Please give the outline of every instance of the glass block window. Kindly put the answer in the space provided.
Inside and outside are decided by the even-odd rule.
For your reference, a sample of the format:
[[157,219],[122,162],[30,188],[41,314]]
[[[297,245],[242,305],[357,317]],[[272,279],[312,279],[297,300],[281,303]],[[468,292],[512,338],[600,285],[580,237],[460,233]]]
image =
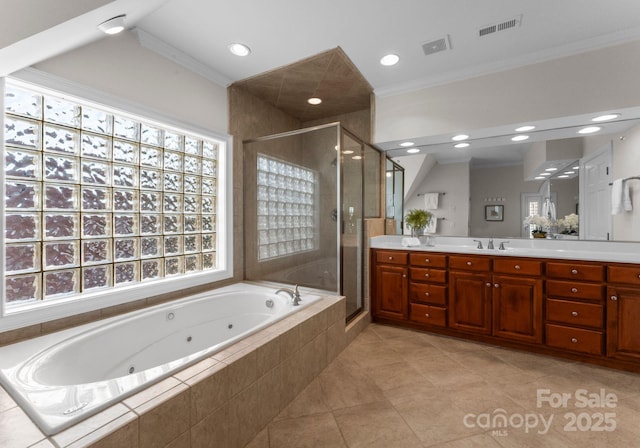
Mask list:
[[262,261],[315,249],[317,248],[317,227],[314,211],[316,207],[316,199],[318,177],[315,171],[261,154],[257,155],[257,231],[258,260]]
[[3,212],[5,248],[4,272],[5,280],[4,300],[9,307],[31,301],[49,301],[94,291],[216,269],[218,152],[223,143],[129,115],[22,84],[8,81],[5,88],[4,163],[4,197]]

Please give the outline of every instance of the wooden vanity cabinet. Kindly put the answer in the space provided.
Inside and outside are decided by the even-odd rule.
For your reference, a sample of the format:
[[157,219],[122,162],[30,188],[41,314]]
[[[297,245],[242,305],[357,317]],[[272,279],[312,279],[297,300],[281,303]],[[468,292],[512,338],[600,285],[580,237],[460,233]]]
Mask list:
[[493,316],[492,327],[494,336],[519,341],[535,343],[541,343],[543,339],[543,261],[503,257],[494,259],[493,276],[492,308]]
[[448,323],[450,328],[466,332],[489,335],[492,331],[491,318],[493,282],[491,272],[491,259],[487,257],[456,255],[449,256],[449,314]]
[[374,314],[380,317],[401,320],[406,320],[408,317],[408,270],[407,266],[408,252],[392,251],[377,251],[376,256],[375,279],[375,293],[373,310]]
[[626,265],[610,265],[607,269],[607,276],[609,283],[606,296],[607,322],[607,356],[628,361],[640,361],[640,266]]
[[602,355],[604,351],[604,287],[605,275],[604,266],[600,263],[577,262],[567,261],[548,261],[546,265],[547,287],[546,296],[546,317],[545,328],[547,345],[556,348],[595,355]]
[[410,281],[409,288],[409,320],[432,326],[446,327],[447,323],[448,288],[447,283],[447,255],[424,253],[411,253],[409,260]]

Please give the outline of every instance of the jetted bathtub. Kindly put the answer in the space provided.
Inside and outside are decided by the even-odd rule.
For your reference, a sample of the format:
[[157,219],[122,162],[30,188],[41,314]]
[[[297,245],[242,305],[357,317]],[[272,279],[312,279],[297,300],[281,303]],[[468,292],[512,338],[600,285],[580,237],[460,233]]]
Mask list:
[[130,395],[194,363],[204,359],[319,299],[321,295],[303,291],[300,306],[293,306],[287,293],[274,294],[278,286],[240,283],[226,287],[134,312],[0,348],[0,382],[4,387],[47,435],[54,434]]

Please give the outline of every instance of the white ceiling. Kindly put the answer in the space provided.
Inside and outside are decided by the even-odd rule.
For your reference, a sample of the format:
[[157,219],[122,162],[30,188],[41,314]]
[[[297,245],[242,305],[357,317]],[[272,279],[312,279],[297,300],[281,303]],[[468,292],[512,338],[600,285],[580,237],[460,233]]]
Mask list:
[[[183,54],[186,60],[197,62],[200,73],[222,84],[229,84],[300,60],[339,46],[369,82],[377,95],[384,96],[480,75],[640,39],[640,0],[394,0],[327,0],[315,3],[299,0],[91,0],[89,8],[77,9],[78,0],[62,0],[40,3],[36,12],[31,1],[22,8],[23,0],[8,0],[13,14],[2,14],[0,31],[0,69],[0,76],[102,37],[96,28],[96,23],[118,14],[127,13],[127,26],[137,28],[142,36],[166,44],[160,47]],[[518,27],[481,37],[477,36],[479,28],[513,19],[518,18]],[[444,37],[451,43],[451,49],[428,56],[424,55],[421,44]],[[251,47],[253,53],[244,59],[231,55],[226,47],[232,42],[243,42]],[[388,53],[397,53],[401,60],[395,67],[384,67],[379,64],[380,57]],[[22,29],[9,26],[20,21],[34,25],[25,27],[36,34],[25,38]],[[390,142],[382,149],[392,149],[399,142]],[[54,14],[55,10],[65,6],[64,14]],[[470,157],[481,157],[480,150]]]
[[[384,95],[549,59],[640,38],[640,1],[636,0],[482,0],[325,0],[310,7],[310,2],[297,0],[246,0],[224,1],[198,0],[170,0],[135,25],[216,70],[227,82],[234,82],[303,59],[339,45],[374,88],[377,95]],[[478,28],[522,16],[521,26],[479,38]],[[451,50],[425,56],[420,45],[446,36],[450,38]],[[240,41],[251,47],[252,55],[239,59],[228,52],[227,44]],[[401,59],[395,67],[382,67],[378,60],[387,53],[397,53]]]

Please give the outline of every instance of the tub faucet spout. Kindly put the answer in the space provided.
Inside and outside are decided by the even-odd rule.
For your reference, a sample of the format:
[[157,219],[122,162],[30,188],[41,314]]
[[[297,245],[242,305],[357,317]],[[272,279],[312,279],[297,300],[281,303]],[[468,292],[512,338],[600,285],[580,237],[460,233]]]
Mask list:
[[294,289],[284,287],[279,289],[275,291],[275,294],[282,292],[288,293],[291,298],[293,306],[299,306],[299,302],[301,301],[300,294],[298,289],[298,285],[296,285]]

